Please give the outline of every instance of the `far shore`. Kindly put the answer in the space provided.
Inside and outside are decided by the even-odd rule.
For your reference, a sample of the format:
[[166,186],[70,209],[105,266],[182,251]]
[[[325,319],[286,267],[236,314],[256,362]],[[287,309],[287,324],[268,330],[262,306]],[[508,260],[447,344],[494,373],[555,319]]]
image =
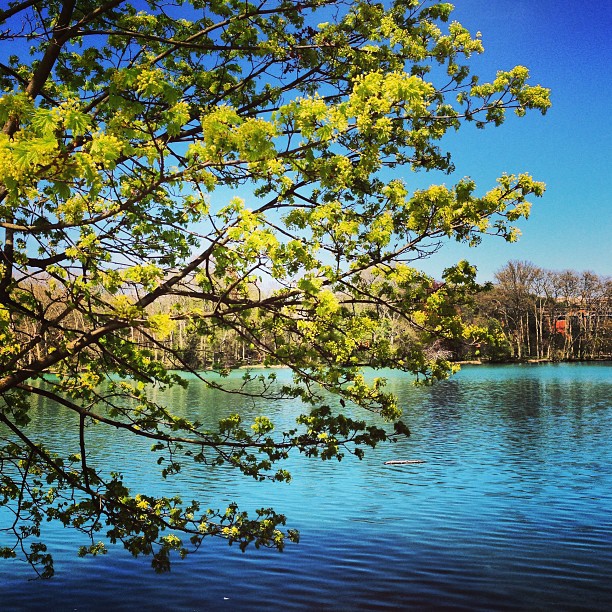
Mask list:
[[[461,366],[472,365],[478,366],[485,365],[540,364],[557,363],[591,363],[612,362],[612,357],[608,356],[600,359],[586,359],[580,360],[574,359],[558,360],[547,358],[538,358],[512,359],[496,361],[475,359],[471,360],[462,360],[452,361],[451,363]],[[229,366],[227,370],[283,369],[290,369],[290,366],[282,364],[268,365],[259,363],[255,364]],[[218,371],[212,368],[205,368],[198,371]]]

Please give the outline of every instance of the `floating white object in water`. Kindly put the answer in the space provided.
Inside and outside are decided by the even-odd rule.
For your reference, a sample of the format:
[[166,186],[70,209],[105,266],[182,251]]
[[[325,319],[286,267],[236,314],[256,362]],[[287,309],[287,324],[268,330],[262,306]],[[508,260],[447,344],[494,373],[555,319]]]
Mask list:
[[425,463],[425,461],[423,460],[414,459],[412,460],[390,460],[383,463],[386,465],[392,465],[411,464],[418,464]]

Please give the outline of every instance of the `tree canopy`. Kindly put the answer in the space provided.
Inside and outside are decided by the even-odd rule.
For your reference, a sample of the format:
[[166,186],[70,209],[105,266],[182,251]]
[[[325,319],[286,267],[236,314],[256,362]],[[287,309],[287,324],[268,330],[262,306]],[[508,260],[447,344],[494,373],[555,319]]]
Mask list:
[[[452,367],[434,348],[437,337],[475,343],[484,331],[462,322],[455,308],[477,290],[474,267],[461,261],[436,281],[414,267],[448,239],[476,245],[486,233],[515,240],[514,221],[529,214],[528,197],[541,195],[545,187],[527,174],[504,176],[483,192],[468,178],[415,190],[405,178],[413,171],[453,171],[453,163],[441,140],[465,123],[500,126],[508,112],[547,111],[549,90],[528,84],[529,71],[520,65],[483,82],[469,72],[469,56],[484,52],[481,40],[452,19],[450,3],[404,0],[384,4],[366,0],[142,0],[15,0],[0,12],[0,228],[0,431],[2,436],[0,502],[15,518],[3,535],[2,557],[24,556],[43,577],[54,573],[40,528],[48,518],[84,532],[83,555],[104,552],[104,541],[120,542],[134,554],[151,554],[156,571],[168,570],[171,550],[184,555],[212,535],[240,544],[281,548],[298,533],[283,529],[286,517],[266,508],[252,518],[233,505],[223,512],[130,489],[120,472],[102,473],[88,453],[87,430],[92,424],[150,439],[164,477],[201,464],[227,464],[255,479],[289,480],[281,462],[290,452],[335,459],[408,433],[395,398],[385,390],[383,379],[364,377],[363,366],[398,368],[430,381],[446,376]],[[278,433],[265,415],[247,424],[237,415],[223,420],[215,432],[180,417],[153,399],[148,389],[183,383],[178,372],[190,363],[163,340],[179,322],[193,338],[213,338],[231,329],[267,364],[285,365],[293,371],[292,385],[276,385],[273,375],[247,373],[240,392],[279,401],[300,397],[306,407],[293,430]],[[61,405],[75,417],[66,424],[78,428],[79,448],[57,450],[28,433],[29,407],[36,396]],[[386,418],[390,426],[381,428],[340,414],[347,401]],[[402,342],[391,342],[384,332],[389,315],[406,323]],[[223,388],[223,378],[202,377],[209,385]],[[157,307],[172,298],[172,310]]]

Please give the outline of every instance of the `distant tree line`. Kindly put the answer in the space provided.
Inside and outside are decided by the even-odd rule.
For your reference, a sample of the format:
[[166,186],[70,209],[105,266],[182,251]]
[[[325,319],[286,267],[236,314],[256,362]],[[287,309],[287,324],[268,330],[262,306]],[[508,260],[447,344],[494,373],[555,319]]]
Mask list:
[[[283,363],[266,353],[261,347],[272,346],[275,354],[282,353],[282,347],[302,340],[298,332],[285,329],[280,331],[273,320],[266,322],[254,312],[246,323],[238,319],[224,323],[205,324],[202,319],[196,320],[189,313],[212,314],[219,305],[209,300],[183,295],[179,292],[168,295],[148,306],[145,313],[134,308],[133,325],[124,334],[123,341],[127,347],[138,347],[153,362],[158,362],[167,368],[193,371],[213,369],[222,371],[244,366],[279,365]],[[72,299],[54,280],[37,277],[24,286],[24,295],[29,293],[30,301],[40,305],[42,319],[48,322],[48,326],[23,317],[13,317],[8,326],[23,345],[32,347],[29,351],[23,351],[21,362],[23,368],[27,368],[60,344],[86,328],[83,312],[77,310],[67,311],[66,304]],[[453,352],[443,342],[431,340],[415,331],[397,311],[382,304],[373,308],[358,304],[353,309],[371,316],[371,327],[365,339],[354,336],[364,353],[370,348],[383,342],[393,351],[408,347],[418,347],[427,358],[449,358]],[[132,304],[138,297],[137,292],[99,297],[95,306],[99,310],[107,310],[110,317],[120,308],[129,315]],[[89,357],[103,365],[107,358],[104,343],[97,343],[88,349]],[[244,325],[260,328],[257,342],[249,341]],[[250,290],[253,299],[266,299],[257,286],[253,285]],[[60,316],[63,324],[61,331],[52,325]],[[146,313],[149,325],[140,324]],[[362,365],[373,365],[364,357]],[[434,287],[441,285],[432,281]]]
[[525,261],[511,261],[495,274],[495,282],[478,295],[471,310],[463,313],[475,322],[488,327],[492,340],[478,350],[455,348],[455,353],[464,356],[480,356],[494,360],[544,359],[549,360],[586,360],[612,358],[612,279],[588,271],[578,272],[572,270],[554,271],[544,269]]
[[[486,285],[471,304],[457,305],[462,315],[473,324],[487,329],[486,340],[481,343],[451,341],[420,336],[393,310],[381,307],[376,314],[377,323],[372,339],[373,344],[384,335],[391,348],[401,345],[419,344],[429,357],[441,357],[453,360],[477,359],[499,361],[534,359],[551,360],[590,360],[612,358],[612,279],[588,271],[580,272],[571,270],[557,271],[546,270],[526,261],[511,261],[496,273],[494,282]],[[133,339],[150,347],[156,357],[168,359],[168,353],[161,349],[170,347],[175,358],[174,366],[198,369],[214,368],[219,369],[262,364],[265,356],[251,343],[246,342],[238,331],[231,328],[210,330],[207,334],[192,333],[189,322],[179,318],[163,340],[153,335]],[[182,311],[186,305],[180,302],[189,298],[171,297],[157,308],[165,314]],[[203,308],[214,308],[214,304],[204,304]],[[275,333],[270,329],[271,340]],[[283,340],[291,343],[291,337]]]
[[[557,272],[543,269],[525,261],[511,261],[495,274],[495,282],[484,286],[472,303],[457,306],[463,318],[473,325],[487,330],[482,342],[462,342],[421,336],[391,309],[381,307],[375,315],[378,324],[372,329],[371,343],[379,342],[383,337],[392,350],[401,346],[417,345],[430,358],[440,357],[452,360],[506,361],[532,359],[553,360],[590,360],[612,358],[612,280],[592,273],[568,270]],[[215,309],[215,304],[189,297],[171,294],[150,307],[149,316],[157,317],[154,329],[134,326],[125,341],[148,350],[151,360],[158,361],[171,368],[200,370],[213,369],[221,370],[250,365],[274,365],[254,343],[245,340],[245,334],[234,327],[217,325],[210,329],[194,328],[193,321],[182,314],[196,307],[203,311]],[[51,283],[40,282],[29,285],[34,299],[45,308],[45,318],[51,321],[63,310],[67,297]],[[49,332],[45,334],[45,342],[34,341],[42,332],[36,327],[28,328],[29,320],[17,322],[16,329],[25,339],[31,341],[32,349],[24,358],[24,366],[45,354],[53,344],[62,340]],[[65,316],[65,330],[76,332],[84,327],[81,313],[76,310]],[[291,343],[292,338],[282,337],[271,326],[268,338],[262,338],[262,344]],[[98,358],[104,360],[103,346],[97,346]]]

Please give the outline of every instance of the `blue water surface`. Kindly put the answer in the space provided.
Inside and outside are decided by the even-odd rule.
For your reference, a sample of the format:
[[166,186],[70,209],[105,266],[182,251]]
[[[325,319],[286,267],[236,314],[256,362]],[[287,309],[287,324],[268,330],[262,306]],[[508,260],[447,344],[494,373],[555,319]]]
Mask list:
[[[220,541],[206,541],[198,553],[174,564],[170,574],[154,575],[147,558],[134,559],[116,546],[104,558],[78,559],[75,551],[83,542],[71,531],[50,526],[46,538],[56,558],[56,576],[50,581],[28,581],[30,570],[17,562],[0,562],[0,610],[348,610],[373,609],[522,610],[612,610],[612,366],[608,364],[536,364],[530,365],[466,366],[456,377],[429,388],[415,388],[407,375],[384,371],[390,388],[397,394],[412,432],[410,439],[367,452],[363,462],[348,455],[341,463],[293,458],[287,463],[294,476],[290,484],[256,483],[223,468],[187,470],[176,479],[155,486],[160,493],[178,494],[220,509],[233,500],[247,509],[272,506],[288,515],[288,526],[301,530],[301,544],[288,546],[283,553],[253,549],[244,554]],[[171,389],[164,398],[174,411],[212,422],[235,410],[251,416],[270,413],[279,428],[288,427],[303,407],[294,403],[271,404],[228,396],[208,390],[194,378],[187,389]],[[134,445],[130,437],[96,428],[87,429],[93,456],[99,464],[119,466],[136,489],[153,486],[158,469],[147,450],[150,444]],[[40,402],[34,409],[33,430],[43,432],[51,445],[66,450],[78,442],[67,412]],[[384,465],[389,459],[419,459],[423,464]],[[279,379],[289,378],[289,372],[278,370]],[[238,386],[240,373],[231,375]]]

